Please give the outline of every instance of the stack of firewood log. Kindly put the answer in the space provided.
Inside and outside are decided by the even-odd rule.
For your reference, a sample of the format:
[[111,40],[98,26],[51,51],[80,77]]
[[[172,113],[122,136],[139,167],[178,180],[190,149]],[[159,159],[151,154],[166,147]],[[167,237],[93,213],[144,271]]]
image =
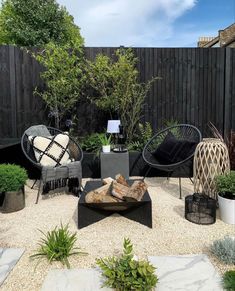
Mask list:
[[122,202],[141,201],[147,189],[147,186],[144,181],[139,181],[141,180],[134,181],[130,187],[124,177],[120,173],[114,178],[116,179],[108,178],[103,179],[103,186],[100,187],[86,194],[85,199],[86,203],[103,203],[118,202]]

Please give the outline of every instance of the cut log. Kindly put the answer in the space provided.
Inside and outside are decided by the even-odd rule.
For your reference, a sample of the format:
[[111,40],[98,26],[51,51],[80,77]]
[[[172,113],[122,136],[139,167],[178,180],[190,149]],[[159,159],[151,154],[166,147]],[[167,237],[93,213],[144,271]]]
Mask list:
[[147,185],[142,181],[135,181],[131,186],[126,196],[124,197],[123,197],[125,201],[141,201],[147,189]]
[[126,180],[121,174],[117,174],[115,177],[116,182],[121,184],[127,187],[129,187],[129,186]]
[[130,188],[115,181],[113,181],[112,185],[111,194],[115,197],[120,198],[118,199],[124,200],[124,196],[127,196],[128,193]]
[[104,185],[109,184],[110,184],[115,180],[113,178],[109,177],[106,178],[102,180],[102,181]]
[[94,190],[86,194],[85,199],[86,203],[96,203],[101,202],[102,199],[101,198],[106,195],[110,195],[110,190],[111,184],[107,184]]

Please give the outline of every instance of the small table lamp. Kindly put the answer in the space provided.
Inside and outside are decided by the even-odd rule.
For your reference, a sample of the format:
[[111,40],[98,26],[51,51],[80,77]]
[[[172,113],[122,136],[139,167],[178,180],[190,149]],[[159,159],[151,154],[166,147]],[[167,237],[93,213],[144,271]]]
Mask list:
[[119,132],[119,130],[120,120],[108,120],[107,131],[107,133],[113,133],[118,134]]
[[107,129],[107,133],[114,134],[115,134],[114,145],[116,147],[118,135],[119,132],[120,120],[108,120]]

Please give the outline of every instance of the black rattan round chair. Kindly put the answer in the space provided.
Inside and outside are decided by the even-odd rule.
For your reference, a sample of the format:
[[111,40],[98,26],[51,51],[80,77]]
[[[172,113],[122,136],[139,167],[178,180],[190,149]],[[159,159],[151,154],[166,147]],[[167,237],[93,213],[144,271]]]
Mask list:
[[[201,141],[202,137],[200,132],[195,126],[187,124],[181,124],[169,127],[162,130],[155,135],[148,141],[143,150],[142,155],[144,160],[147,164],[149,166],[144,177],[145,178],[149,172],[151,168],[155,168],[167,172],[167,176],[170,177],[174,171],[178,168],[182,167],[187,162],[193,159],[194,154],[197,144]],[[179,178],[180,198],[182,198],[181,189],[181,178]]]
[[[80,164],[83,158],[83,152],[79,144],[72,138],[67,134],[58,129],[52,127],[48,127],[44,125],[35,125],[27,129],[23,134],[21,140],[21,147],[23,152],[26,157],[32,164],[41,171],[41,175],[40,180],[36,203],[38,203],[40,192],[41,184],[43,181],[43,188],[42,193],[46,193],[50,190],[61,187],[68,186],[70,192],[72,192],[76,195],[78,195],[81,188],[81,181],[82,177],[81,166]],[[51,137],[59,134],[65,134],[69,136],[69,141],[67,147],[67,151],[69,155],[71,162],[68,167],[66,165],[60,165],[52,167],[53,169],[53,175],[55,175],[57,182],[55,181],[50,177],[43,177],[42,173],[44,167],[37,160],[35,156],[35,152],[32,143],[29,138],[29,136]],[[75,178],[70,177],[68,168],[72,168],[74,165],[74,168],[79,167],[79,175]],[[36,181],[32,187],[35,185]]]

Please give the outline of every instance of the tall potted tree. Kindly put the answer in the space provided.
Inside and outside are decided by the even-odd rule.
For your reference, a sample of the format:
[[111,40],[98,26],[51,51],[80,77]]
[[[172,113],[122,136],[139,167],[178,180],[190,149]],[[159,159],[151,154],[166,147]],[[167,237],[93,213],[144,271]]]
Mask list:
[[4,164],[0,164],[0,194],[2,202],[2,211],[5,212],[12,212],[20,210],[24,208],[25,206],[25,197],[24,186],[26,182],[27,178],[27,173],[25,169],[17,165]]
[[231,172],[226,174],[220,175],[216,177],[216,186],[218,195],[218,199],[221,217],[222,220],[226,223],[231,224],[235,224],[235,171],[231,171]]

